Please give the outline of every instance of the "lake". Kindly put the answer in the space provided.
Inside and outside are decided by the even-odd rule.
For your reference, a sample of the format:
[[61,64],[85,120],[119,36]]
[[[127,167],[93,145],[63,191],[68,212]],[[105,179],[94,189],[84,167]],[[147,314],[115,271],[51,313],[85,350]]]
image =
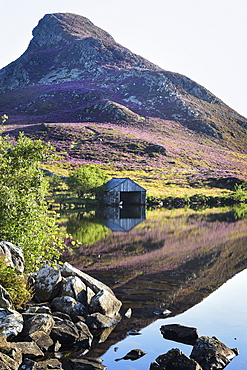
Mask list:
[[[231,348],[237,347],[241,352],[227,367],[227,369],[247,369],[247,220],[240,217],[242,211],[238,208],[208,209],[199,212],[191,209],[177,209],[173,210],[161,209],[150,211],[140,208],[121,209],[117,208],[85,212],[80,214],[74,213],[67,215],[63,222],[67,229],[81,244],[72,255],[66,256],[67,261],[110,286],[123,304],[121,322],[113,330],[109,330],[101,339],[101,343],[95,343],[87,356],[102,358],[105,366],[110,370],[122,369],[129,370],[149,369],[150,364],[156,357],[172,348],[179,348],[188,356],[192,350],[191,346],[163,339],[159,329],[162,325],[173,323],[196,327],[200,335],[214,336]],[[124,360],[115,362],[136,347],[148,353],[136,361]],[[166,309],[171,312],[168,317],[162,318],[157,313]],[[123,315],[129,307],[133,310],[131,318],[127,318]],[[127,334],[133,329],[139,332],[139,336]]]

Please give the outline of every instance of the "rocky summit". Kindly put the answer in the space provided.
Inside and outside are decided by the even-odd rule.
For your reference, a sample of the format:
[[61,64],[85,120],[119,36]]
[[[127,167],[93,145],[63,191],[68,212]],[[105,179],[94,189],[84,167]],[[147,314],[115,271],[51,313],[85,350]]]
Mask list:
[[[117,43],[107,32],[94,25],[91,21],[84,17],[68,13],[45,14],[33,31],[33,37],[23,55],[0,71],[0,112],[9,116],[8,124],[69,123],[95,123],[94,131],[98,124],[124,125],[146,133],[145,145],[163,145],[165,141],[169,147],[167,139],[180,140],[180,134],[187,143],[193,136],[200,145],[206,145],[210,142],[219,147],[246,153],[247,131],[247,120],[225,104],[205,88],[183,75],[166,71]],[[138,144],[127,142],[125,152]],[[150,136],[151,130],[155,139]],[[125,132],[120,135],[127,137]],[[114,147],[119,147],[119,141]]]

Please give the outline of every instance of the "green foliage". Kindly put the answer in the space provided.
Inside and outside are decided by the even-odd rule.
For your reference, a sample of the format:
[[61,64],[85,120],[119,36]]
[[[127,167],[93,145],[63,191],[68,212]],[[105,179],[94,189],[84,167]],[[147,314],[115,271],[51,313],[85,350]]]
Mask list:
[[245,203],[241,204],[238,204],[234,206],[232,212],[233,212],[233,216],[235,220],[239,220],[246,219],[247,217],[247,204],[243,204]]
[[93,195],[97,195],[103,191],[103,185],[108,179],[108,175],[101,168],[96,165],[90,164],[86,164],[77,169],[70,174],[67,180],[67,184],[70,190],[71,191],[77,193],[78,196],[81,197],[85,196],[85,194]]
[[2,124],[3,124],[8,120],[8,116],[5,114],[4,113],[1,117]]
[[27,288],[27,284],[26,279],[24,276],[20,275],[17,274],[14,268],[7,267],[4,261],[4,259],[0,259],[0,285],[4,287],[7,290],[11,297],[14,306],[18,307],[31,298],[32,294],[30,290]]
[[63,187],[63,182],[60,176],[56,175],[53,175],[48,177],[49,188],[54,194],[57,191],[61,190]]
[[44,144],[39,140],[32,140],[20,134],[16,144],[11,143],[8,138],[0,137],[0,239],[14,243],[23,249],[26,265],[26,270],[32,271],[38,268],[38,266],[46,261],[50,262],[59,259],[60,254],[60,250],[63,246],[62,239],[59,235],[59,231],[55,217],[49,214],[47,209],[47,205],[44,198],[47,192],[48,184],[42,172],[39,168],[41,163],[46,160],[51,156],[52,147],[48,144]]
[[245,184],[236,184],[234,190],[234,194],[233,192],[232,198],[236,201],[243,201],[247,200],[247,185]]

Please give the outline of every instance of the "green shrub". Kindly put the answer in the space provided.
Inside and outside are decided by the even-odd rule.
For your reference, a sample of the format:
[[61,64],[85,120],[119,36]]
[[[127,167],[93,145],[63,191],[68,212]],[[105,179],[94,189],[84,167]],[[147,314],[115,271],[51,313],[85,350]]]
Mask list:
[[27,289],[27,282],[26,277],[17,274],[14,268],[7,267],[3,259],[0,258],[0,285],[4,287],[8,292],[10,295],[14,306],[18,308],[32,297],[31,289]]

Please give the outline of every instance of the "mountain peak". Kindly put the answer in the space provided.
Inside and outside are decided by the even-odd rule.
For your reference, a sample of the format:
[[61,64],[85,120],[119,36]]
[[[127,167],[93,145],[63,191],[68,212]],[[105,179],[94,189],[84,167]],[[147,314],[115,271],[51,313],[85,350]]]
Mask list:
[[54,46],[61,43],[68,43],[73,40],[81,40],[90,37],[110,42],[114,42],[114,40],[110,34],[98,27],[93,24],[90,20],[85,17],[71,13],[53,13],[51,14],[47,14],[40,20],[38,24],[33,30],[33,38],[30,43],[29,50],[34,48],[41,47]]
[[2,93],[0,101],[0,111],[14,117],[18,111],[19,116],[27,117],[32,122],[118,122],[135,124],[140,125],[139,121],[149,117],[178,123],[193,133],[200,135],[206,135],[231,147],[244,147],[244,141],[247,136],[247,120],[228,107],[220,100],[202,86],[182,75],[166,71],[157,66],[114,41],[113,37],[83,16],[69,13],[54,13],[45,15],[33,30],[33,37],[27,49],[17,60],[0,70],[0,86]]

